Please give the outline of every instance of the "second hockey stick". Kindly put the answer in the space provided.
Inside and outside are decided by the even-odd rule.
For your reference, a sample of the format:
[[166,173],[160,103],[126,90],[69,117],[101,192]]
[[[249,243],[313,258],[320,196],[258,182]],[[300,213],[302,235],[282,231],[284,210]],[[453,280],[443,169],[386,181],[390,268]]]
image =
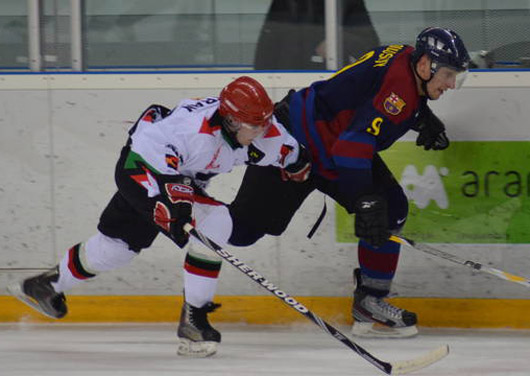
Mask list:
[[444,345],[421,356],[410,360],[393,362],[385,362],[375,357],[369,352],[356,343],[350,340],[338,330],[329,324],[291,296],[287,294],[250,267],[230,253],[222,248],[197,230],[191,224],[185,224],[184,230],[198,240],[209,249],[217,254],[255,282],[283,301],[287,305],[309,319],[327,333],[341,342],[363,358],[379,369],[387,374],[393,375],[398,374],[406,374],[426,367],[436,362],[446,356],[449,351],[449,347]]
[[475,261],[467,260],[425,244],[418,244],[411,240],[406,238],[395,236],[391,236],[390,239],[401,244],[431,255],[468,267],[474,270],[489,274],[508,281],[520,284],[530,289],[530,280],[495,268],[489,267]]

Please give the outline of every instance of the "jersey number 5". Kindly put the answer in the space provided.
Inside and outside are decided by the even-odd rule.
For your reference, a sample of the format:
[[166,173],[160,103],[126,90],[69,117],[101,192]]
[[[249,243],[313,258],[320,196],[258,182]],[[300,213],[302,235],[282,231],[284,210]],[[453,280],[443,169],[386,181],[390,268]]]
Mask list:
[[378,136],[380,132],[381,124],[383,123],[383,119],[380,117],[376,117],[372,122],[371,126],[367,129],[367,132],[375,136]]

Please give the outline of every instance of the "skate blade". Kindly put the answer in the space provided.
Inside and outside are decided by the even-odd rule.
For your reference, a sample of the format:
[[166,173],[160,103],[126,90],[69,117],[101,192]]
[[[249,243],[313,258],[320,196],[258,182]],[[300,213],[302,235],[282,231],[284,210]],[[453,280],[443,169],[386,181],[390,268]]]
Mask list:
[[417,327],[414,324],[414,326],[399,328],[394,328],[382,325],[377,323],[361,322],[354,322],[351,332],[353,336],[364,338],[408,338],[416,336],[418,333]]
[[21,283],[14,283],[7,286],[7,291],[13,296],[23,303],[37,311],[42,314],[50,318],[55,319],[59,319],[43,310],[39,304],[31,298],[26,295],[22,290],[22,287]]
[[208,357],[214,355],[217,351],[217,342],[208,341],[194,342],[185,338],[179,338],[179,342],[177,350],[177,354],[181,356],[201,358]]

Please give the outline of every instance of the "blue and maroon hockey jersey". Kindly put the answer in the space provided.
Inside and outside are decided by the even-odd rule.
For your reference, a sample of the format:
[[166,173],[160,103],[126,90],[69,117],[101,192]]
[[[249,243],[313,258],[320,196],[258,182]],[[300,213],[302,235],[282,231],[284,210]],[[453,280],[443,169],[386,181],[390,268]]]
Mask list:
[[411,61],[412,47],[403,45],[389,45],[370,51],[354,63],[340,70],[328,80],[316,82],[292,95],[290,101],[290,117],[292,131],[296,139],[307,147],[311,153],[313,164],[313,172],[327,179],[336,180],[343,191],[355,196],[373,191],[378,187],[373,187],[371,167],[374,154],[389,147],[409,130],[417,122],[420,112],[426,104],[426,98],[419,95]]

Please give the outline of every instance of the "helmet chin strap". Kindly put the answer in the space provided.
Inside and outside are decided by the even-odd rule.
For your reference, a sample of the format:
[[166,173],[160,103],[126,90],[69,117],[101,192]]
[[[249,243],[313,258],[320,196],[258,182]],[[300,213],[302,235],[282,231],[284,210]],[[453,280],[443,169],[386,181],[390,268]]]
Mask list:
[[222,118],[222,126],[221,131],[224,138],[230,146],[234,150],[238,148],[243,147],[242,146],[237,139],[237,130],[235,130],[231,129],[231,122],[227,117],[223,117],[225,118]]
[[425,95],[428,99],[433,100],[433,99],[429,94],[427,87],[428,82],[430,82],[433,76],[431,73],[431,78],[430,76],[429,80],[424,80],[420,78],[421,82],[421,86],[423,91]]
[[427,84],[433,79],[434,75],[434,73],[432,71],[432,60],[431,62],[431,66],[429,70],[430,74],[430,76],[428,80],[424,80],[419,74],[417,70],[417,64],[414,64],[414,70],[416,74],[416,76],[420,79],[421,83],[421,86],[422,90],[427,98],[431,100],[433,100],[433,99],[429,94],[427,87]]

